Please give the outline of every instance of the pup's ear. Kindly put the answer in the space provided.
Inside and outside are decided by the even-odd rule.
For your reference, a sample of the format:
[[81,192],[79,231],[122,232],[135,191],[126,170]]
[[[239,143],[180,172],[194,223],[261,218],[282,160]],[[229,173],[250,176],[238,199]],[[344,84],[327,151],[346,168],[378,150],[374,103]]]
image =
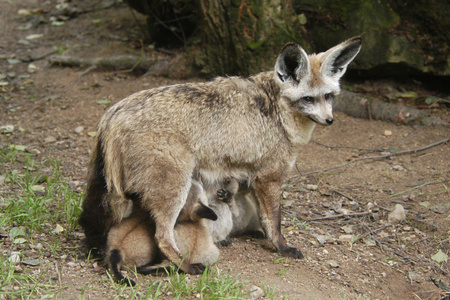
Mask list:
[[294,80],[295,82],[299,82],[303,77],[309,74],[310,70],[310,64],[308,56],[304,50],[298,44],[292,43],[287,43],[282,49],[276,62],[275,67],[276,78],[283,82],[290,80]]
[[198,203],[201,204],[197,206],[196,209],[195,213],[198,218],[202,218],[209,219],[214,221],[218,219],[218,217],[216,213],[209,207],[205,205],[201,202]]
[[322,65],[320,69],[320,73],[326,76],[332,77],[338,80],[342,77],[346,70],[349,63],[354,59],[361,49],[362,39],[360,36],[356,36],[341,43],[336,46],[331,48],[322,55],[323,59]]

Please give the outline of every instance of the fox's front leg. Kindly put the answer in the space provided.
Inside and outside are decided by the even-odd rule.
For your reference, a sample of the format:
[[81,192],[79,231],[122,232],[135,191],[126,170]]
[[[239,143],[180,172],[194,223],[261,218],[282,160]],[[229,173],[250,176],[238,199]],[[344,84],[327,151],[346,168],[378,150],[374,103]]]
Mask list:
[[269,176],[265,177],[256,178],[254,185],[254,193],[260,204],[260,217],[262,225],[268,239],[270,239],[278,251],[285,256],[287,256],[299,259],[303,258],[303,254],[295,248],[288,246],[286,241],[281,232],[281,182],[277,176]]

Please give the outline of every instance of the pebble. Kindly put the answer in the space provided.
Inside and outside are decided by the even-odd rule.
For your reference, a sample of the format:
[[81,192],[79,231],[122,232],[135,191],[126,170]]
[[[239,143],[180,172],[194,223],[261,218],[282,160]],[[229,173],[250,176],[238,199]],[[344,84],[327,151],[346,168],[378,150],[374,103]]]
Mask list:
[[21,259],[21,255],[20,252],[11,252],[11,253],[8,259],[9,262],[16,264],[20,263]]
[[308,190],[314,191],[318,190],[318,185],[311,184],[307,184],[306,187]]
[[338,268],[339,266],[339,264],[334,260],[329,260],[327,263],[333,268]]
[[81,134],[83,132],[84,128],[83,126],[79,126],[75,128],[74,131],[75,132],[79,134]]
[[14,130],[14,125],[3,125],[5,126],[0,126],[0,132],[5,133],[12,133]]
[[346,235],[340,235],[338,239],[339,241],[344,242],[349,242],[353,239],[353,235],[349,234],[344,234]]
[[57,141],[57,140],[56,138],[52,136],[47,136],[49,137],[44,138],[44,143],[53,143]]
[[251,288],[252,292],[250,293],[250,297],[254,299],[260,298],[260,297],[264,296],[265,293],[264,292],[261,287],[256,286],[252,286]]
[[384,136],[392,136],[392,131],[388,130],[385,130],[384,132]]
[[406,213],[404,207],[400,204],[396,204],[394,209],[388,216],[388,222],[392,224],[396,224],[401,222],[406,219]]

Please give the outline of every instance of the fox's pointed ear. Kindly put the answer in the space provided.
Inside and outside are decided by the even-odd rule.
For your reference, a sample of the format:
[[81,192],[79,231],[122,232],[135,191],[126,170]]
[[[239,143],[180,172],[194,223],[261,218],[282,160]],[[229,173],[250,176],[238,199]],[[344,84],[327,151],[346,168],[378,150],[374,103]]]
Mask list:
[[305,76],[310,73],[310,64],[308,56],[304,50],[297,44],[293,43],[287,43],[282,49],[276,62],[275,67],[275,73],[276,77],[282,82],[289,81],[287,80],[291,79],[298,82]]
[[358,36],[347,40],[323,53],[323,62],[320,71],[321,74],[338,79],[342,77],[345,72],[347,67],[360,51],[362,42],[362,38]]
[[196,209],[195,213],[198,218],[202,218],[209,219],[214,221],[217,220],[218,217],[216,213],[209,207],[200,202],[199,204],[200,204]]

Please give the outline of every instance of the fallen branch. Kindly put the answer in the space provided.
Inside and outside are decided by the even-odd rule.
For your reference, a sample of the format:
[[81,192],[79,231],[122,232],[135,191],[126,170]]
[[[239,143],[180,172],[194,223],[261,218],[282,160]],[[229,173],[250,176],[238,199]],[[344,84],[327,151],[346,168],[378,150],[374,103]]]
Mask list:
[[70,56],[51,55],[48,59],[49,63],[53,66],[74,67],[95,67],[100,70],[109,70],[123,72],[131,72],[135,71],[145,73],[145,75],[162,76],[181,79],[198,75],[193,68],[189,68],[189,63],[185,62],[188,58],[182,55],[171,55],[170,59],[167,55],[160,54],[151,56],[141,55],[122,55],[106,57],[93,58],[89,59]]
[[446,125],[447,122],[425,111],[409,107],[389,103],[364,95],[343,90],[338,97],[334,104],[334,109],[345,113],[353,117],[388,121],[408,125],[414,125],[414,124],[427,126],[432,125]]
[[304,221],[317,221],[333,219],[344,217],[356,217],[368,215],[372,213],[373,212],[362,212],[360,213],[342,214],[329,216],[325,217],[321,217],[309,219],[305,219]]
[[95,66],[99,69],[106,70],[113,70],[118,71],[134,69],[146,72],[151,69],[154,69],[162,72],[164,68],[168,63],[168,60],[159,58],[158,59],[152,58],[146,56],[124,55],[86,59],[88,58],[79,58],[71,56],[65,56],[53,55],[48,58],[51,65],[65,66],[70,67],[88,67]]
[[353,163],[360,161],[367,160],[371,160],[388,158],[394,156],[420,152],[439,145],[447,143],[450,139],[450,138],[446,138],[446,139],[440,141],[426,146],[414,149],[395,152],[390,153],[383,155],[377,156],[373,156],[358,158],[355,159],[340,165],[334,166],[332,167],[314,171],[303,174],[297,175],[292,178],[289,180],[291,183],[296,181],[299,177],[306,176],[317,173],[321,173],[329,171],[334,169],[341,168]]

